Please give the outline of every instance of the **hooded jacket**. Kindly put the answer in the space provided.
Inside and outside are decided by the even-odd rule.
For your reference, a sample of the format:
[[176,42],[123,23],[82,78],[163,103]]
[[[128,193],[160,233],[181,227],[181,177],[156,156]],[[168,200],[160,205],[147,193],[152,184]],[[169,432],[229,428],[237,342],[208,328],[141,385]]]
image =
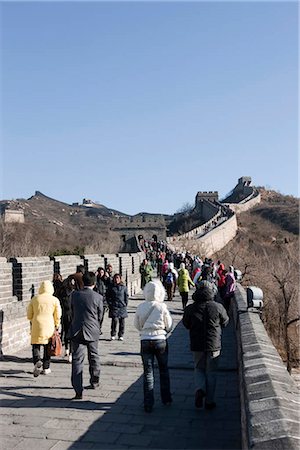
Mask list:
[[145,301],[138,306],[134,318],[134,325],[137,330],[139,330],[141,340],[158,339],[166,339],[167,333],[171,331],[172,325],[172,318],[164,301],[165,295],[165,290],[161,282],[157,280],[158,281],[152,281],[147,284],[144,289],[144,293]]
[[187,269],[186,270],[183,263],[183,267],[181,263],[180,267],[181,267],[178,273],[179,274],[178,277],[177,281],[178,287],[180,293],[185,292],[189,292],[189,289],[190,285],[194,286],[194,284],[190,277],[189,273]]
[[221,329],[227,325],[229,321],[229,319],[225,309],[221,304],[214,301],[215,293],[213,286],[207,281],[202,281],[193,295],[194,303],[185,308],[183,319],[183,325],[189,330],[190,336],[190,347],[191,351],[198,351],[213,352],[221,349]]
[[47,345],[55,330],[55,327],[59,328],[62,311],[59,300],[53,296],[54,290],[52,282],[48,280],[42,282],[40,286],[38,295],[33,297],[30,302],[27,309],[27,317],[31,322],[31,344],[40,344]]

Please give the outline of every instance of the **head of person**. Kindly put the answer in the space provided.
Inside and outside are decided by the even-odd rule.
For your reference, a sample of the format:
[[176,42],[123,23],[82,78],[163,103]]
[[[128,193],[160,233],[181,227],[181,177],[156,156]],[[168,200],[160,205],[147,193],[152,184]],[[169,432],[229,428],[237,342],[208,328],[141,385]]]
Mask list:
[[47,281],[42,281],[40,285],[38,293],[41,294],[46,294],[53,295],[54,291],[54,288],[52,282],[49,280],[45,280]]
[[122,284],[122,279],[120,274],[115,274],[113,278],[113,283],[116,285]]
[[108,273],[108,274],[112,274],[113,270],[113,268],[111,264],[108,264],[106,269]]
[[143,265],[147,265],[148,264],[148,260],[146,259],[143,260]]
[[180,263],[180,269],[185,269],[185,263],[181,262],[183,263]]
[[202,280],[198,285],[193,298],[194,298],[195,302],[205,302],[214,300],[216,293],[215,289],[213,285],[213,284],[206,280]]
[[97,271],[97,275],[101,278],[105,275],[105,271],[103,267],[98,267]]
[[211,276],[212,274],[212,268],[208,266],[205,266],[202,272],[202,279],[205,280]]
[[79,273],[84,274],[86,270],[84,266],[85,265],[78,265],[77,268],[76,272]]
[[54,273],[53,278],[53,283],[55,283],[62,282],[62,278],[61,274],[57,273]]
[[92,272],[88,271],[83,274],[83,283],[85,287],[91,287],[95,285],[95,277],[96,279],[94,272]]
[[174,263],[172,262],[170,262],[168,268],[170,269],[168,270],[173,270],[174,268]]
[[162,281],[156,280],[152,281],[151,281],[146,284],[143,290],[145,300],[148,301],[154,301],[162,303],[164,301],[166,292],[165,291],[164,287],[161,282]]

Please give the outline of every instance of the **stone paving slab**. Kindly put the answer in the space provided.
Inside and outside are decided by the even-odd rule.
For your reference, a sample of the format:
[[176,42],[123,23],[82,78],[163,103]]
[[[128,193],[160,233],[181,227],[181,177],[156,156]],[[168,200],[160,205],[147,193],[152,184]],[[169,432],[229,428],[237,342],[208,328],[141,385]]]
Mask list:
[[[6,356],[1,363],[2,380],[0,421],[1,439],[0,450],[15,448],[35,450],[46,449],[64,450],[69,449],[115,449],[237,449],[241,448],[240,411],[234,331],[231,325],[225,329],[223,340],[223,349],[221,358],[216,391],[217,407],[214,411],[196,410],[194,406],[193,362],[189,346],[188,334],[181,322],[182,315],[181,300],[177,294],[173,302],[167,303],[174,320],[174,329],[169,339],[169,359],[173,404],[169,407],[162,405],[159,396],[159,378],[156,372],[155,397],[156,401],[152,414],[146,414],[143,410],[143,387],[139,336],[133,325],[133,318],[137,305],[143,300],[141,295],[130,299],[124,341],[110,341],[110,320],[105,316],[103,333],[99,345],[102,366],[100,389],[93,391],[85,390],[83,401],[70,401],[74,394],[70,380],[71,366],[63,357],[53,358],[50,375],[33,378],[30,347],[13,356]],[[86,357],[84,372],[84,383],[88,384],[89,377]]]

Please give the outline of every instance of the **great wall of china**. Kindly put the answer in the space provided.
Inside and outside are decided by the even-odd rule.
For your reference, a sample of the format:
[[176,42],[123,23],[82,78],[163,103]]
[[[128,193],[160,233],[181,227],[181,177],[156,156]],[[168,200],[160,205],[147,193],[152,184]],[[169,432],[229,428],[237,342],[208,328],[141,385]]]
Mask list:
[[[300,440],[299,423],[299,393],[293,380],[288,373],[277,351],[269,339],[258,314],[248,309],[245,290],[239,285],[234,304],[233,315],[236,330],[241,409],[242,437],[243,448],[255,448],[262,450],[271,448],[294,449],[298,448]],[[114,270],[122,274],[131,296],[139,292],[140,288],[139,266],[144,256],[144,252],[137,251],[117,254],[47,257],[0,259],[0,283],[1,327],[0,338],[2,355],[10,355],[29,345],[29,324],[26,318],[26,309],[31,296],[37,291],[41,281],[52,278],[54,273],[60,273],[64,277],[75,272],[78,264],[84,264],[87,269],[95,271],[97,267],[111,263]],[[246,210],[260,202],[260,194],[250,186],[251,180],[247,177],[241,177],[236,187],[222,203],[218,201],[217,192],[201,192],[197,194],[195,207],[199,209],[206,220],[204,224],[184,234],[167,238],[168,245],[175,250],[184,250],[186,241],[194,241],[203,255],[209,256],[221,249],[234,237],[237,231],[236,214]],[[164,237],[163,221],[143,227],[143,220],[139,221],[140,226],[132,225],[129,219],[124,219],[118,225],[120,233],[126,234],[126,239],[133,238],[137,233],[157,232],[159,239]]]

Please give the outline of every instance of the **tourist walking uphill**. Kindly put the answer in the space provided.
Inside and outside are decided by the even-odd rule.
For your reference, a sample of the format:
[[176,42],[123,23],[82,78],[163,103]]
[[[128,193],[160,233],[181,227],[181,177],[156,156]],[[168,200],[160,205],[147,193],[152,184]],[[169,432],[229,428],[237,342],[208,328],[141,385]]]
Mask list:
[[[33,359],[34,368],[33,373],[34,377],[39,376],[41,372],[45,375],[51,373],[50,364],[50,342],[55,330],[59,328],[61,316],[61,307],[58,299],[53,295],[54,291],[52,281],[48,280],[42,282],[40,286],[38,295],[33,297],[30,302],[27,309],[27,317],[31,324],[31,339]],[[41,361],[41,353],[40,355],[41,344],[43,347],[43,361]]]
[[149,263],[147,259],[144,259],[141,264],[139,270],[139,271],[141,275],[141,288],[143,289],[146,284],[147,283],[152,280],[153,269],[151,264]]
[[172,327],[172,319],[165,303],[164,304],[165,292],[164,287],[160,281],[156,280],[145,285],[144,292],[145,301],[139,305],[136,311],[134,319],[134,325],[140,333],[141,345],[141,355],[143,364],[144,374],[143,391],[144,389],[144,410],[148,413],[152,412],[154,401],[154,357],[156,357],[158,365],[160,378],[160,391],[162,403],[169,406],[172,402],[172,398],[170,390],[170,382],[168,366],[168,345],[166,337],[168,332],[170,332]]
[[69,331],[72,320],[71,296],[75,288],[75,283],[73,278],[70,276],[63,281],[62,287],[60,291],[60,299],[62,310],[62,321],[61,338],[64,343],[65,347],[65,355],[70,363],[72,360],[72,353],[71,342],[69,334]]
[[128,294],[127,287],[123,284],[122,279],[120,274],[115,274],[113,278],[113,284],[109,286],[109,288],[107,291],[107,301],[109,309],[109,318],[111,318],[111,340],[116,340],[117,328],[119,322],[118,336],[119,340],[123,340],[125,331],[125,319],[128,315],[127,312],[128,298]]
[[84,288],[78,291],[74,291],[71,298],[72,316],[72,321],[70,329],[70,337],[72,341],[72,375],[71,377],[72,385],[75,391],[75,395],[74,399],[82,399],[83,385],[83,367],[85,355],[85,350],[87,347],[89,365],[90,381],[88,388],[93,389],[99,386],[100,372],[100,358],[98,352],[98,343],[100,335],[100,329],[99,325],[103,312],[103,305],[102,296],[93,290],[95,286],[95,274],[92,272],[85,272],[82,278]]
[[195,404],[196,408],[201,408],[205,397],[205,408],[209,410],[215,408],[216,404],[214,399],[216,382],[216,372],[218,365],[218,361],[221,349],[221,328],[226,326],[230,320],[223,306],[215,301],[216,292],[212,284],[205,280],[200,282],[193,296],[194,303],[186,307],[183,318],[183,325],[189,330],[190,340],[190,348],[193,354],[194,360],[195,394]]
[[182,299],[182,306],[183,310],[184,310],[188,302],[188,297],[190,286],[195,286],[193,282],[190,277],[188,270],[185,267],[185,263],[181,262],[183,263],[180,263],[180,268],[178,272],[178,277],[177,281],[178,287],[179,292]]

